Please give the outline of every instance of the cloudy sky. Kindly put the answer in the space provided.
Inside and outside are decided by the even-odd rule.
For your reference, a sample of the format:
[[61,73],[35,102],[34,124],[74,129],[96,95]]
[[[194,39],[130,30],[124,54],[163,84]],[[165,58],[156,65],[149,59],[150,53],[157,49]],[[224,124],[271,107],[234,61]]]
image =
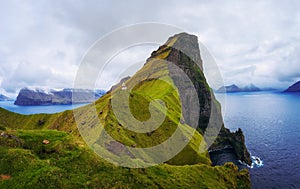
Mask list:
[[[92,44],[98,39],[115,29],[136,23],[151,22],[170,24],[183,29],[187,32],[197,35],[200,41],[208,48],[215,59],[223,76],[225,84],[231,84],[246,85],[252,83],[260,87],[272,87],[283,88],[300,79],[300,1],[198,1],[137,1],[79,1],[74,0],[54,1],[12,1],[0,1],[0,92],[12,96],[16,94],[20,88],[28,86],[32,87],[55,88],[72,87],[77,70],[84,55]],[[132,56],[138,60],[147,58],[152,50],[158,47],[151,45],[144,49],[138,48],[131,52],[140,52],[135,56],[130,53],[122,53],[123,60],[132,61]],[[108,89],[114,80],[112,74],[107,74],[107,78],[103,88]]]

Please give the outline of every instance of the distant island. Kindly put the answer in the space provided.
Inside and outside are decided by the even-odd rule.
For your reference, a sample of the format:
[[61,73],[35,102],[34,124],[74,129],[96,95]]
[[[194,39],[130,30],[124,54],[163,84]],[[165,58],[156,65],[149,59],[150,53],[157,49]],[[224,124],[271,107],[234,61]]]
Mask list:
[[0,101],[11,101],[14,100],[2,94],[0,94]]
[[233,85],[225,86],[220,87],[218,90],[215,91],[218,93],[228,93],[245,92],[254,92],[261,91],[261,89],[252,84],[249,85],[245,87],[241,88],[234,84]]
[[[73,104],[86,103],[93,102],[94,100],[99,98],[107,92],[103,90],[99,90],[77,89],[67,88],[60,90],[56,90],[52,89],[48,90],[36,89],[22,88],[24,89],[21,89],[14,104],[17,105],[23,106],[40,105],[62,105]],[[77,95],[73,97],[73,94]]]
[[300,92],[300,81],[299,81],[295,83],[289,87],[288,86],[288,90],[287,88],[284,92]]

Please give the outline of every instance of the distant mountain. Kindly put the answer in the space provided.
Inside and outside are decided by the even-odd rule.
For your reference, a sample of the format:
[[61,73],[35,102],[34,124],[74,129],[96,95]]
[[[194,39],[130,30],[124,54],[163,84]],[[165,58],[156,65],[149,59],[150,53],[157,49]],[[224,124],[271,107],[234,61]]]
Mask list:
[[249,85],[243,88],[238,87],[237,85],[233,84],[234,85],[220,87],[218,90],[215,91],[218,93],[228,93],[245,92],[252,92],[261,91],[261,89],[252,84]]
[[0,101],[9,101],[14,100],[4,95],[0,94]]
[[227,86],[223,86],[219,88],[216,92],[219,93],[227,93],[225,92],[230,93],[237,92],[241,92],[241,88],[240,88],[234,84],[233,85]]
[[253,84],[251,84],[243,88],[242,89],[243,92],[254,92],[261,91],[261,89],[257,87]]
[[[61,90],[57,90],[49,89],[51,90],[34,89],[24,88],[20,90],[20,91],[14,104],[17,105],[25,106],[36,105],[63,105],[70,104],[87,103],[92,102],[96,99],[100,98],[106,91],[102,90],[98,90],[76,89],[68,88]],[[76,95],[73,97],[74,93]]]
[[300,81],[297,82],[292,85],[287,89],[283,92],[300,92]]

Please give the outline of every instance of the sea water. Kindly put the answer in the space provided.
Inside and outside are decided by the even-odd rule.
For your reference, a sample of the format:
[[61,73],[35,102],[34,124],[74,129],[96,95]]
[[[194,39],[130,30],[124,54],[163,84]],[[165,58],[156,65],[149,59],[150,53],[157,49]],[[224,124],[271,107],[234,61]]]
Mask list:
[[224,116],[224,120],[226,127],[233,131],[242,128],[245,136],[247,147],[252,156],[258,156],[262,161],[264,165],[250,167],[250,175],[253,188],[300,188],[300,94],[292,94],[264,92],[256,92],[254,93],[243,93],[221,94],[216,94],[217,99],[227,99],[222,105]]
[[22,106],[14,105],[14,101],[0,101],[0,107],[5,109],[16,113],[28,115],[31,114],[46,113],[50,114],[51,113],[55,113],[62,112],[66,110],[70,110],[76,108],[86,105],[87,103],[82,104],[64,105],[54,105],[36,106]]

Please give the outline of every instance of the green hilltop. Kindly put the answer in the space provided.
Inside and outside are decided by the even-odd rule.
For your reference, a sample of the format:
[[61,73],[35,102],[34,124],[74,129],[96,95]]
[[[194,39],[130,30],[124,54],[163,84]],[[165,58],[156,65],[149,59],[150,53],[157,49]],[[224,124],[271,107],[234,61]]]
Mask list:
[[[0,188],[251,188],[248,170],[240,170],[232,163],[227,163],[222,166],[213,166],[206,148],[207,142],[203,135],[208,127],[211,111],[216,111],[221,122],[220,105],[215,99],[205,79],[202,69],[202,62],[199,51],[197,36],[181,33],[170,38],[167,42],[151,55],[143,67],[133,76],[119,83],[103,96],[93,103],[72,111],[53,114],[20,115],[0,108]],[[94,151],[103,153],[114,162],[120,162],[129,158],[133,159],[132,166],[156,161],[152,156],[143,151],[136,152],[137,149],[150,148],[168,140],[179,129],[181,136],[178,141],[174,141],[174,146],[181,144],[188,136],[192,136],[183,149],[170,159],[157,165],[144,168],[130,168],[118,166],[97,155]],[[121,105],[126,99],[125,91],[121,89],[123,82],[130,91],[128,106],[124,105],[137,121],[144,122],[151,119],[150,105],[155,112],[167,112],[158,129],[144,133],[135,132],[125,127],[125,123],[120,122],[118,116],[129,119],[131,115],[126,112],[116,115],[113,108],[114,96]],[[249,164],[249,154],[244,143],[244,137],[242,131],[232,133],[222,125],[220,134],[210,148],[212,151],[229,145],[233,147],[237,156],[242,160]],[[196,90],[199,101],[199,112],[189,112],[190,99],[181,99],[180,94],[189,94],[189,88],[185,88],[179,83],[178,72],[160,58],[174,63],[184,71],[191,80]],[[199,116],[199,123],[195,129],[191,127],[193,113]],[[163,157],[168,156],[169,152],[167,148],[157,152]],[[112,139],[104,140],[106,131]],[[158,120],[153,120],[150,125],[158,124]],[[131,147],[126,148],[119,143]]]

